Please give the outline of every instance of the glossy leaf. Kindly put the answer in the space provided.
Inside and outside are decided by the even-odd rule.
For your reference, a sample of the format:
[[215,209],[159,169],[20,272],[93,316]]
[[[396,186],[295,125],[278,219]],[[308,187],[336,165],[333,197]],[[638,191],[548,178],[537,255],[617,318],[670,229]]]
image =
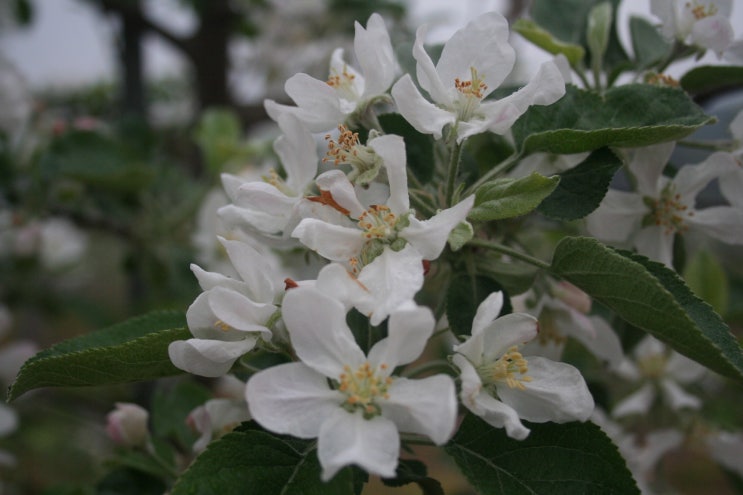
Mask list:
[[513,30],[521,35],[535,45],[554,55],[561,54],[566,57],[571,66],[577,66],[582,60],[585,55],[585,50],[581,45],[573,43],[564,42],[556,38],[549,32],[532,20],[522,18],[517,20],[512,27]]
[[476,192],[475,204],[468,216],[469,220],[488,221],[516,217],[526,214],[537,208],[541,201],[552,193],[558,185],[559,178],[554,176],[548,178],[537,173],[533,173],[528,176],[520,179],[508,178],[500,178],[483,184]]
[[13,400],[29,390],[42,387],[109,385],[157,378],[183,373],[172,365],[168,356],[167,348],[171,341],[189,338],[191,334],[186,327],[185,317],[181,312],[152,312],[105,329],[62,342],[33,356],[22,367],[8,394],[8,400]]
[[630,84],[611,88],[603,96],[569,85],[565,96],[550,106],[532,106],[514,125],[512,130],[517,147],[525,152],[546,151],[561,154],[568,154],[594,150],[604,146],[623,147],[641,147],[685,137],[699,127],[714,122],[681,89],[640,84]]
[[503,429],[494,428],[475,416],[468,413],[454,438],[444,448],[480,495],[573,495],[577,493],[611,495],[624,495],[639,494],[639,490],[617,449],[599,427],[591,423],[545,424],[528,424],[531,431],[526,440],[515,440],[508,437]]
[[623,163],[609,148],[602,148],[593,152],[582,162],[575,167],[559,174],[560,182],[555,190],[539,204],[537,210],[541,213],[552,218],[568,221],[585,217],[597,208],[602,200],[615,173]]
[[238,492],[245,495],[348,495],[356,492],[353,470],[346,468],[325,484],[320,478],[321,469],[316,453],[315,442],[277,436],[254,428],[251,423],[242,426],[209,445],[180,478],[171,492],[172,495],[220,495]]
[[693,94],[704,94],[713,92],[728,88],[731,89],[740,88],[743,83],[743,66],[701,66],[693,69],[688,72],[681,78],[680,83],[685,90]]
[[743,380],[743,351],[727,326],[709,305],[694,295],[677,274],[663,265],[641,256],[607,247],[593,238],[566,237],[556,247],[552,263],[552,271],[580,288],[597,301],[605,305],[630,324],[653,335],[686,356],[723,375]]

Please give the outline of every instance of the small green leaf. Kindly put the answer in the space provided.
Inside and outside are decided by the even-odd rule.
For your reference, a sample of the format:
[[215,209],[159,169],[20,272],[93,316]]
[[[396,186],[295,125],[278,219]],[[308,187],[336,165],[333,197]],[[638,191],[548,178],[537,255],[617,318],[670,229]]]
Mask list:
[[551,270],[557,275],[576,285],[596,300],[610,308],[628,323],[653,335],[684,355],[723,375],[743,380],[743,351],[727,326],[709,305],[694,295],[677,274],[663,265],[641,256],[610,248],[591,238],[566,237],[557,245],[554,255]]
[[549,32],[541,27],[534,21],[522,18],[517,20],[511,28],[535,45],[554,55],[563,54],[567,59],[571,66],[576,67],[582,60],[585,54],[584,48],[580,45],[561,41],[556,38]]
[[473,238],[474,234],[474,230],[471,224],[467,221],[463,221],[458,224],[450,233],[447,240],[451,250],[455,252],[462,248],[467,242]]
[[665,60],[669,55],[672,46],[660,33],[657,27],[641,17],[631,16],[629,22],[632,44],[635,55],[637,66],[641,69],[646,69]]
[[245,152],[242,146],[241,139],[242,132],[240,123],[236,114],[230,110],[213,108],[205,111],[201,118],[195,133],[195,140],[201,149],[207,167],[211,173],[216,174],[223,170],[228,163],[244,156]]
[[512,129],[517,148],[525,152],[546,151],[561,154],[568,154],[594,150],[604,146],[623,147],[641,147],[682,138],[704,125],[714,122],[713,118],[708,116],[680,89],[639,84],[630,84],[610,88],[603,96],[569,85],[565,96],[550,106],[532,106],[517,120]]
[[320,481],[321,468],[316,453],[315,442],[276,436],[258,429],[251,423],[247,423],[209,445],[179,479],[171,492],[172,495],[220,495],[238,492],[245,495],[346,495],[355,493],[353,470],[348,468],[341,471],[327,483]]
[[613,17],[612,6],[609,2],[605,1],[591,8],[588,15],[586,37],[593,65],[597,70],[601,69],[604,55],[608,46],[611,29],[613,22]]
[[173,366],[168,356],[167,348],[171,341],[190,338],[191,334],[186,327],[185,317],[181,312],[152,312],[105,329],[62,342],[33,356],[22,367],[8,394],[8,401],[14,400],[28,390],[44,387],[109,385],[151,379],[183,373]]
[[700,66],[692,69],[682,76],[680,83],[685,90],[694,95],[711,93],[720,90],[728,88],[740,88],[743,84],[743,66]]
[[[503,290],[499,283],[490,278],[482,276],[471,276],[465,273],[454,277],[451,281],[447,291],[446,312],[451,330],[456,335],[467,335],[471,333],[472,322],[480,303],[489,295],[494,292]],[[504,307],[500,314],[506,314],[512,311],[507,295],[504,299]]]
[[433,146],[434,142],[431,136],[419,133],[399,114],[390,113],[379,115],[379,121],[385,133],[395,134],[403,137],[405,141],[407,165],[421,183],[426,184],[432,180],[435,168],[435,162],[433,150]]
[[727,309],[729,297],[728,282],[726,274],[718,260],[708,251],[699,250],[691,259],[684,270],[684,279],[691,290],[708,303],[720,314],[724,315]]
[[552,218],[568,221],[585,217],[597,208],[602,200],[615,173],[623,163],[609,148],[600,148],[592,153],[582,162],[575,167],[560,174],[560,182],[556,189],[540,203],[537,209],[540,213]]
[[531,431],[527,439],[519,441],[509,438],[503,429],[495,429],[474,415],[468,414],[454,437],[445,447],[479,495],[574,495],[580,493],[586,494],[621,495],[640,494],[638,489],[622,457],[607,436],[594,423],[542,424],[527,424]]
[[467,217],[472,220],[483,221],[499,220],[523,215],[532,211],[539,205],[541,201],[552,193],[558,185],[559,178],[555,176],[548,178],[535,172],[530,175],[521,179],[507,178],[500,178],[483,184],[476,192],[475,205]]

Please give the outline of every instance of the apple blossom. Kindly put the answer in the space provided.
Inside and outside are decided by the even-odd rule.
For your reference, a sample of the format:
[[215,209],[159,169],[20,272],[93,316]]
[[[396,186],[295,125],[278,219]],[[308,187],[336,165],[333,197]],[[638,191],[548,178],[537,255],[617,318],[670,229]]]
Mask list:
[[675,39],[680,42],[712,50],[720,56],[733,42],[734,33],[730,20],[732,5],[732,0],[651,0],[651,12],[662,20],[662,32],[668,39]]
[[148,427],[149,414],[147,410],[136,404],[119,402],[115,404],[115,409],[107,415],[107,420],[106,431],[111,439],[118,444],[129,447],[144,447],[150,438]]

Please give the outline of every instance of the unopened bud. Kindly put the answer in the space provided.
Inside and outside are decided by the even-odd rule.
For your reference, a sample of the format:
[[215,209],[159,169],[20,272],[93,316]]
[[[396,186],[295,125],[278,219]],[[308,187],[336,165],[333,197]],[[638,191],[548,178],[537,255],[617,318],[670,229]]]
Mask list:
[[135,404],[129,403],[116,403],[116,408],[107,415],[107,422],[106,431],[110,438],[118,444],[126,446],[135,447],[144,446],[149,438],[148,423],[149,414],[147,410]]

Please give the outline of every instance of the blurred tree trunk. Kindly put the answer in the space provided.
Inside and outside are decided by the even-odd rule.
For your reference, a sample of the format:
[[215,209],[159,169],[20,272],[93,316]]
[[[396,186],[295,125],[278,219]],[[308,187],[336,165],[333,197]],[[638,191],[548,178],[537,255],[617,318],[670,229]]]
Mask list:
[[[119,47],[120,69],[123,74],[123,84],[121,90],[122,105],[124,114],[145,118],[147,113],[143,72],[142,49],[142,38],[146,29],[141,21],[141,15],[134,15],[128,12],[121,15],[122,27],[121,43]],[[132,3],[137,12],[142,12],[138,0]]]

